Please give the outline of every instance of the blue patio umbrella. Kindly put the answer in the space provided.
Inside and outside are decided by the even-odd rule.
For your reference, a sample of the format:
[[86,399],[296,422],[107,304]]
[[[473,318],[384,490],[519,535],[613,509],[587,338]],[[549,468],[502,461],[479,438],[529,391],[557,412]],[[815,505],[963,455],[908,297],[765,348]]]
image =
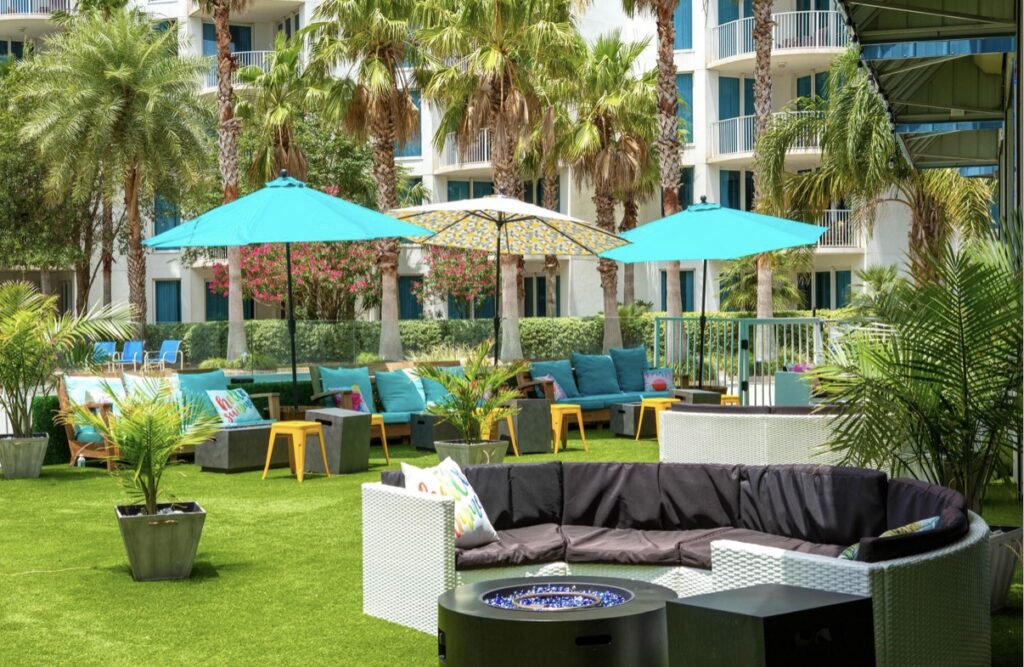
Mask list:
[[268,183],[261,189],[237,200],[213,209],[194,219],[145,241],[145,245],[155,249],[174,249],[184,247],[219,247],[269,243],[284,243],[287,274],[288,324],[290,338],[293,391],[293,407],[298,408],[298,392],[294,308],[291,263],[291,243],[361,241],[381,238],[418,237],[433,234],[430,230],[389,216],[327,194],[291,177],[283,170],[280,177]]
[[708,260],[730,260],[756,254],[816,243],[828,228],[730,208],[706,201],[702,195],[700,204],[693,204],[683,211],[640,226],[620,235],[631,244],[600,253],[601,257],[625,263],[679,261],[702,261],[702,288],[699,343],[699,387],[703,386],[707,265]]

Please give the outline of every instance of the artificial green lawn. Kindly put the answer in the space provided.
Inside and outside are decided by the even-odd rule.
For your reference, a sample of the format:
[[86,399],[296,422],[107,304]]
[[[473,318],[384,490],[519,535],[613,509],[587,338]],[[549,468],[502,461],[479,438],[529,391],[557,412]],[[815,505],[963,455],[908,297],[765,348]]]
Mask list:
[[[384,462],[379,448],[374,447],[369,473],[333,477],[309,476],[301,487],[286,470],[276,470],[262,483],[257,472],[232,475],[201,473],[192,464],[175,467],[165,481],[178,500],[198,500],[209,513],[190,581],[135,583],[131,578],[112,507],[125,500],[121,489],[102,469],[50,466],[39,480],[0,481],[0,663],[23,665],[176,665],[255,664],[436,665],[435,638],[361,614],[360,484],[378,479]],[[574,438],[571,449],[558,455],[563,460],[657,460],[657,444],[610,438],[608,432],[593,431],[588,455]],[[994,664],[1021,665],[1021,576],[1018,568],[1010,609],[993,619]],[[985,515],[994,523],[1021,524],[1020,506],[1007,488],[995,489]],[[397,446],[392,448],[392,468],[401,460],[422,466],[435,464],[437,455]],[[529,455],[518,461],[546,461],[551,455]]]

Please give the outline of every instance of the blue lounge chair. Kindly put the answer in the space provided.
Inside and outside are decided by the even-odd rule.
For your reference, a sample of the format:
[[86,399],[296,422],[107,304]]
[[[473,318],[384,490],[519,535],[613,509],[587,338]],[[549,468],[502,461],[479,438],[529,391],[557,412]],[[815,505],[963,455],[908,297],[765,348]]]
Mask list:
[[179,364],[179,368],[183,368],[183,354],[181,350],[181,340],[164,340],[161,344],[160,350],[155,352],[151,351],[145,353],[145,359],[144,368],[154,368],[162,370],[169,366]]
[[116,342],[112,341],[98,341],[94,343],[93,360],[96,363],[109,363],[116,357]]
[[122,369],[130,365],[134,371],[144,364],[145,359],[144,342],[140,340],[135,340],[131,341],[126,341],[120,354],[115,354],[113,358],[112,365],[121,367]]

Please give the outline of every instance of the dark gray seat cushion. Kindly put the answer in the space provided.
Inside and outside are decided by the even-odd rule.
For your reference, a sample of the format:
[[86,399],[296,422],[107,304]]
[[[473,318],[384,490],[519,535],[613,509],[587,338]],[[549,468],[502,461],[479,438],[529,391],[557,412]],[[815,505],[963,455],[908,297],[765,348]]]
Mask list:
[[562,525],[658,530],[662,528],[660,516],[661,511],[658,487],[658,464],[650,463],[563,463],[563,502]]
[[510,465],[509,478],[512,509],[512,527],[520,527],[546,523],[561,524],[563,499],[562,482],[562,464],[558,461]]
[[567,525],[561,528],[566,539],[566,561],[572,563],[606,563],[640,565],[680,565],[678,545],[686,533],[681,531],[642,530]]
[[498,540],[489,544],[471,549],[455,549],[456,566],[457,570],[465,570],[495,567],[503,567],[562,561],[565,557],[565,542],[560,525],[552,524],[542,524],[532,526],[498,531]]
[[658,468],[661,502],[661,519],[663,528],[685,530],[707,528],[732,527],[738,524],[740,513],[740,466],[663,463]]
[[774,466],[742,466],[741,471],[741,515],[738,527],[819,544],[852,544],[863,537],[878,535],[886,529],[886,473],[855,468],[808,465],[778,465]]
[[711,569],[711,543],[720,540],[731,540],[753,544],[832,557],[838,556],[845,547],[844,545],[820,544],[794,538],[768,534],[763,532],[739,528],[721,528],[705,531],[704,535],[695,535],[679,544],[680,562],[685,566],[707,569]]

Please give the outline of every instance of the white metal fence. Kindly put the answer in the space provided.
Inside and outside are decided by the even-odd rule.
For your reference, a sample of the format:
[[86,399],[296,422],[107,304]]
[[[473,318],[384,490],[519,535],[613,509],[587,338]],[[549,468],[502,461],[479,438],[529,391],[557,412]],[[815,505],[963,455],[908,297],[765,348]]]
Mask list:
[[460,149],[455,133],[451,133],[446,136],[444,148],[440,156],[440,163],[442,167],[449,167],[473,163],[486,163],[490,161],[490,145],[489,130],[484,129],[475,140],[471,142],[464,154]]
[[827,231],[821,236],[818,242],[818,247],[827,248],[856,248],[861,246],[860,235],[852,220],[852,211],[848,209],[828,209],[824,214],[821,225],[828,227]]
[[[260,51],[250,51],[236,52],[232,54],[236,60],[237,68],[232,74],[232,85],[236,87],[239,83],[238,78],[238,71],[245,67],[254,66],[261,68],[265,71],[269,70],[271,62],[271,57],[274,51],[270,50],[262,50]],[[217,68],[216,57],[210,56],[208,59],[210,67],[204,79],[205,88],[216,88],[217,84]]]
[[[836,10],[783,12],[773,14],[773,53],[796,49],[845,48],[849,43],[849,34],[843,15]],[[754,52],[753,17],[748,17],[713,27],[711,32],[709,61],[717,61]]]
[[[753,152],[755,145],[755,115],[746,115],[713,122],[711,131],[712,141],[712,154],[719,157],[737,154]],[[791,150],[814,150],[820,148],[820,135],[816,128],[803,130],[791,146]],[[813,111],[781,111],[772,114],[773,119],[820,116],[821,112]]]
[[75,8],[76,4],[74,0],[0,0],[0,15],[19,14],[49,14],[57,12],[70,12]]

